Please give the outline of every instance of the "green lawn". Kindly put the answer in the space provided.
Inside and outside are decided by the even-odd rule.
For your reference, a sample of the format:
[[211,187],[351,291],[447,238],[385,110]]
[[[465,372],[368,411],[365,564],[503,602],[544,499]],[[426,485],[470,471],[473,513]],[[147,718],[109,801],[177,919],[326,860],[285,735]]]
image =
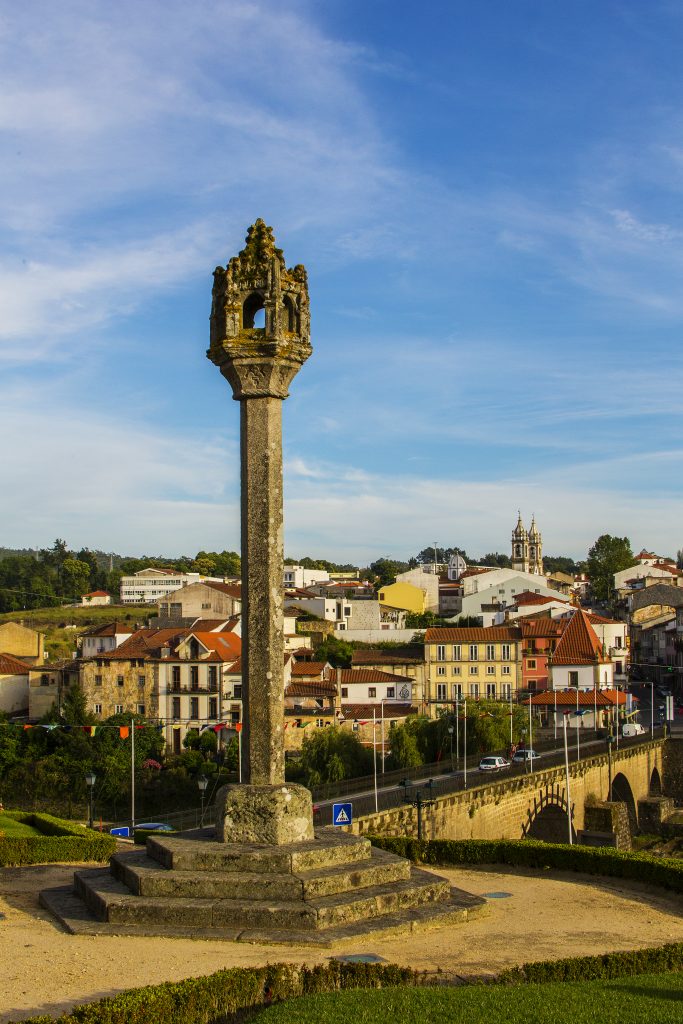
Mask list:
[[427,988],[388,988],[381,990],[352,990],[304,997],[276,1005],[262,1011],[251,1019],[262,1024],[334,1024],[340,1022],[358,1024],[475,1024],[644,1024],[679,1024],[683,1018],[683,972],[654,975],[641,975],[610,981],[509,986],[500,985]]
[[4,833],[5,836],[15,836],[24,837],[42,835],[40,831],[29,825],[21,823],[12,818],[0,813],[0,833]]

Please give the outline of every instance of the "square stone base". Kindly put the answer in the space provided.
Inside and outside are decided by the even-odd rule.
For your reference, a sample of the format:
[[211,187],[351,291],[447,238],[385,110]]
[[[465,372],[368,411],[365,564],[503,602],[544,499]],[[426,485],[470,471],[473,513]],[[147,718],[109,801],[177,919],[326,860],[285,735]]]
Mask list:
[[312,798],[309,790],[299,785],[283,784],[275,786],[229,785],[219,790],[216,796],[216,838],[223,843],[254,843],[282,845],[314,839],[312,804]]

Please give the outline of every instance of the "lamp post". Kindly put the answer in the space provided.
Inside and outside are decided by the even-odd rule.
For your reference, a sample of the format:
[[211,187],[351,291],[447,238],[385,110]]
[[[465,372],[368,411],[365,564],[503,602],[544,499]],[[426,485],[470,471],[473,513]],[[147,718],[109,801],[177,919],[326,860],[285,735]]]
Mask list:
[[201,812],[200,827],[203,827],[204,815],[204,808],[205,794],[208,784],[208,779],[203,775],[198,778],[197,783],[200,792],[201,802]]
[[527,762],[528,762],[527,752],[526,737],[526,728],[522,728],[520,733],[521,737],[522,748],[524,752],[524,774],[526,774],[528,770]]
[[571,817],[571,805],[570,782],[569,762],[567,736],[567,723],[568,713],[563,713],[563,729],[564,745],[565,767],[566,793],[567,811],[568,839],[569,845],[573,845],[573,841]]
[[[418,788],[413,799],[408,797],[408,791],[412,786],[411,780],[405,779],[400,784],[404,789],[404,801],[417,809],[417,836],[418,840],[422,840],[422,809],[433,805],[434,801],[430,798],[426,799],[423,798],[421,790]],[[433,782],[431,777],[425,785],[429,792],[431,798]]]
[[450,741],[450,749],[451,771],[455,770],[454,769],[453,742],[454,727],[452,724],[448,726],[448,730]]
[[608,768],[608,802],[611,802],[612,798],[612,748],[613,736],[611,732],[610,732],[607,737]]
[[94,787],[96,779],[95,773],[91,771],[87,772],[85,776],[85,781],[89,791],[89,827],[93,829],[93,803]]

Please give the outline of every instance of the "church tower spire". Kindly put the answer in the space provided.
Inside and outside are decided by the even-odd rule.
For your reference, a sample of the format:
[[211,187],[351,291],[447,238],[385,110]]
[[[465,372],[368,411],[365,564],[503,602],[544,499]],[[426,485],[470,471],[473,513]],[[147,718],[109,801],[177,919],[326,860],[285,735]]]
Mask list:
[[542,558],[542,536],[536,525],[534,516],[532,516],[532,521],[528,536],[529,542],[529,571],[534,574],[542,575],[544,574]]
[[529,540],[527,531],[522,522],[521,511],[519,511],[517,524],[512,533],[512,551],[511,558],[512,568],[518,571],[525,572],[529,572]]

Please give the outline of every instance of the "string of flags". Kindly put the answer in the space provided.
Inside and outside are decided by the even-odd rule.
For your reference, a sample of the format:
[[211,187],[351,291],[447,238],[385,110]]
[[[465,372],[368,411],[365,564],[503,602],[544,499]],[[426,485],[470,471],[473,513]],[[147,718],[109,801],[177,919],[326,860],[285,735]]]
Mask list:
[[[109,725],[105,724],[89,725],[73,725],[57,723],[42,723],[36,724],[7,722],[3,724],[7,727],[26,731],[34,729],[41,729],[51,732],[58,729],[67,732],[81,732],[91,737],[103,731],[109,730],[118,732],[120,738],[125,740],[129,738],[131,731],[131,726],[125,725]],[[242,729],[242,723],[218,723],[214,724],[203,724],[198,731],[203,732],[208,729],[217,733],[223,730],[231,730],[239,733]],[[168,725],[179,727],[178,719],[171,719],[145,725],[135,724],[134,729],[139,732],[148,729],[153,729],[160,732]]]

